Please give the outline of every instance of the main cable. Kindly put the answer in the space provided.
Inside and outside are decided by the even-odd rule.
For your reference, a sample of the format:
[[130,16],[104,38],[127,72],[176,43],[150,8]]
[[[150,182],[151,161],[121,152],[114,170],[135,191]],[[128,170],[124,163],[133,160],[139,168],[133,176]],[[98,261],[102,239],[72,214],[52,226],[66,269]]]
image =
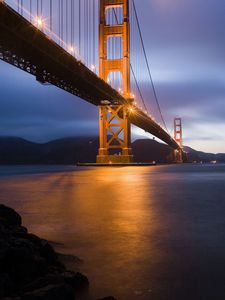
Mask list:
[[[142,94],[141,90],[136,77],[133,66],[132,65],[130,61],[130,65],[131,71],[133,75],[137,89],[139,93],[144,107],[147,112],[147,107]],[[119,25],[119,21],[115,10],[113,7],[113,14],[114,14],[117,25]]]
[[145,47],[142,34],[140,25],[136,8],[134,0],[131,0],[133,5],[135,17],[137,24],[140,37],[143,50],[146,63],[152,87],[154,96],[156,101],[161,118],[164,126],[167,132],[168,132],[167,126],[163,117],[163,116],[159,102],[155,87],[152,76],[149,64]]

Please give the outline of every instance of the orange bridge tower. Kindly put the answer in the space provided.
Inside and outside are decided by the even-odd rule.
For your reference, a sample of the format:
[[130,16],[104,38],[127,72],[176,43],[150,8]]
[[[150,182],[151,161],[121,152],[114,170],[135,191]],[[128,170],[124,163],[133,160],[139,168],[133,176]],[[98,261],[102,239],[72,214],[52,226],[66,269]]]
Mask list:
[[[100,0],[100,14],[99,37],[99,76],[109,84],[110,76],[118,72],[121,76],[121,91],[130,104],[133,100],[131,96],[130,83],[130,34],[129,11],[129,0]],[[129,163],[133,161],[131,146],[131,126],[128,118],[129,114],[129,104],[127,105],[105,105],[99,106],[99,126],[100,130],[99,135],[100,143],[99,152],[97,158],[97,163]],[[121,50],[118,57],[113,56],[109,53],[111,48],[109,45],[111,40],[117,41],[116,46],[118,43]],[[120,19],[117,18],[116,13],[120,9]],[[112,18],[107,18],[110,14],[114,16],[115,19],[113,23]]]

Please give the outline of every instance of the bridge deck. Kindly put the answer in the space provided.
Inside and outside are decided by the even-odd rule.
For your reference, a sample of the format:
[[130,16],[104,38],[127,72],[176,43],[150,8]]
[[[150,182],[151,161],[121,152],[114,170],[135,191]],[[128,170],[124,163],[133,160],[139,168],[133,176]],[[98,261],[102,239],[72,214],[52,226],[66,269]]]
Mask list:
[[[126,99],[114,89],[90,70],[86,66],[71,55],[28,21],[4,3],[0,2],[0,59],[5,61],[35,76],[41,83],[50,83],[95,105],[101,105],[107,100],[109,104],[114,105],[129,103]],[[130,119],[131,123],[154,135],[175,149],[179,149],[179,146],[171,136],[146,114],[136,107],[134,113],[130,114]]]

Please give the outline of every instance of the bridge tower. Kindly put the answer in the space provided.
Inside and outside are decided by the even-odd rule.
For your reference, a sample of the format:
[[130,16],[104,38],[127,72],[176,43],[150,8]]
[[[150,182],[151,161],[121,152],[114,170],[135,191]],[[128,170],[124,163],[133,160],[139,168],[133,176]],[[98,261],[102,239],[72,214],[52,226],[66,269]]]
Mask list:
[[177,142],[180,147],[180,149],[176,150],[174,150],[174,154],[175,162],[180,163],[184,162],[183,161],[183,138],[182,123],[182,119],[180,118],[175,118],[174,121],[174,138],[176,142]]
[[[128,101],[128,103],[132,103],[133,100],[131,96],[130,85],[130,34],[129,11],[129,0],[100,0],[100,14],[99,37],[99,77],[108,82],[110,74],[119,72],[121,75],[123,90],[123,95]],[[97,163],[129,163],[133,161],[131,146],[131,126],[128,118],[129,114],[129,105],[103,105],[99,107],[99,128],[100,146],[97,158]],[[111,38],[119,38],[121,45],[121,56],[115,59],[110,57],[108,43]],[[107,15],[111,10],[115,10],[119,8],[122,12],[122,16],[121,23],[117,24],[108,24]]]

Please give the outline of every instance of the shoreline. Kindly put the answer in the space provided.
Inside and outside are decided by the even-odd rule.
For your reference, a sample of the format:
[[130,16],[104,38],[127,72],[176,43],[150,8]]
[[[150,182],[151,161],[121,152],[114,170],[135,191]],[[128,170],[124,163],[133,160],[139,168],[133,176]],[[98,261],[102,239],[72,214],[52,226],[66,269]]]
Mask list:
[[[79,272],[70,271],[65,265],[65,259],[73,259],[76,264],[82,261],[79,258],[74,256],[57,253],[52,246],[53,242],[49,242],[29,232],[22,224],[22,218],[15,210],[0,203],[0,299],[11,300],[88,300],[93,299],[90,294],[89,281],[86,276]],[[115,300],[115,297],[106,297],[100,300]]]

